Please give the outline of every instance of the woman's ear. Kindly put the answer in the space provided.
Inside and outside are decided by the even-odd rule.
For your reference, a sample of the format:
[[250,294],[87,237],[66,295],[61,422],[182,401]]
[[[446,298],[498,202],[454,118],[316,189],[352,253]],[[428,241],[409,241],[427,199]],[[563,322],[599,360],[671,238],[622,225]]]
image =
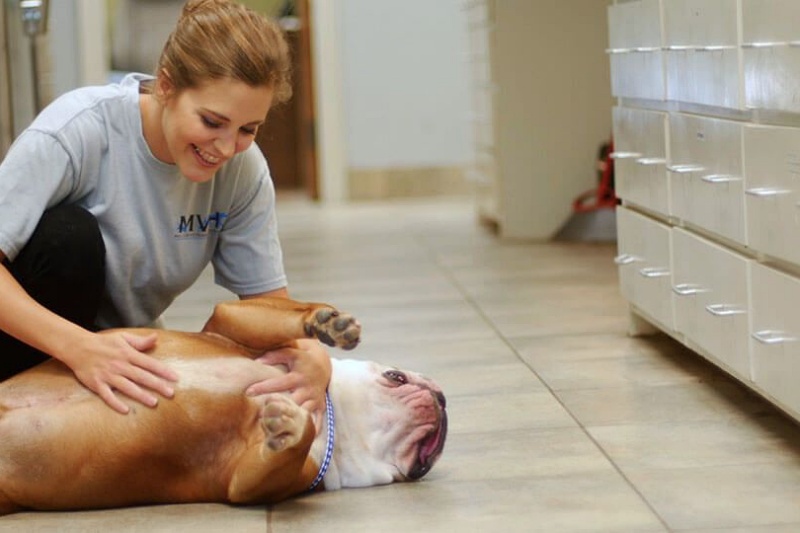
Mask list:
[[166,102],[174,93],[174,85],[166,69],[161,69],[159,72],[154,85],[154,96],[162,103]]

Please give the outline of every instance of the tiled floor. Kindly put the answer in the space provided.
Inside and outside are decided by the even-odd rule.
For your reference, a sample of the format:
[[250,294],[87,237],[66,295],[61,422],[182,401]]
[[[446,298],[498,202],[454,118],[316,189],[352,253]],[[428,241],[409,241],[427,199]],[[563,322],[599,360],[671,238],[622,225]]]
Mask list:
[[[65,514],[20,514],[0,519],[0,531],[205,531],[286,533],[296,531],[377,532],[664,532],[788,533],[800,531],[800,428],[695,355],[665,337],[635,339],[626,336],[627,310],[618,292],[612,245],[501,243],[476,224],[470,204],[462,201],[404,202],[325,208],[286,198],[280,204],[280,224],[292,294],[299,299],[329,301],[358,315],[364,326],[364,342],[352,355],[418,370],[438,380],[447,394],[451,433],[442,460],[422,482],[314,495],[266,508],[233,508],[222,505],[171,506]],[[213,300],[228,297],[205,278],[174,305],[167,317],[170,327],[198,329]]]

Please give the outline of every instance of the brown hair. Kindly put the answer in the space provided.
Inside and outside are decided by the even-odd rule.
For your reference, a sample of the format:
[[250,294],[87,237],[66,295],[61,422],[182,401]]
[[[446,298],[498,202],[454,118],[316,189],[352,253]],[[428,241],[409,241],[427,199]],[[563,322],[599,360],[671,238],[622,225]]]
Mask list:
[[253,87],[270,86],[274,89],[273,103],[283,103],[291,97],[291,62],[289,48],[281,29],[276,23],[244,6],[228,0],[189,0],[184,6],[175,28],[166,41],[157,66],[156,76],[166,75],[175,91],[199,87],[209,81],[228,78],[243,82]]

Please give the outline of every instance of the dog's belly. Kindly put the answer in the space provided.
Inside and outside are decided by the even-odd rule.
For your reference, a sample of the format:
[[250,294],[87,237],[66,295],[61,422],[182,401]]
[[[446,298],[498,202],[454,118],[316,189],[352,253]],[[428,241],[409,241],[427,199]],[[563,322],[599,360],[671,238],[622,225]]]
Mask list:
[[[0,493],[12,493],[19,504],[41,508],[68,508],[85,505],[104,507],[156,501],[177,501],[189,497],[183,492],[187,486],[204,488],[192,489],[191,498],[208,501],[224,499],[226,462],[239,453],[241,436],[257,430],[257,404],[243,393],[250,384],[280,375],[283,371],[246,358],[221,355],[163,356],[156,354],[180,374],[173,399],[162,399],[155,409],[129,401],[133,411],[127,415],[118,414],[80,385],[69,370],[54,360],[0,385]],[[180,442],[193,442],[192,448],[180,447]]]

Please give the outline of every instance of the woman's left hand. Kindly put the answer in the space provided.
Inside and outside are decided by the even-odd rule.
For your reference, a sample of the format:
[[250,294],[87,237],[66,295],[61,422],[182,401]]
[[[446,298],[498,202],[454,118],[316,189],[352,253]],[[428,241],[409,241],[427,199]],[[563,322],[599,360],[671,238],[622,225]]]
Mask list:
[[321,417],[325,408],[325,395],[331,376],[331,362],[327,351],[318,341],[310,339],[301,339],[296,342],[296,348],[283,348],[265,353],[256,360],[264,364],[275,365],[284,365],[289,369],[285,375],[255,383],[246,390],[246,394],[253,396],[270,393],[281,392],[288,392],[296,403],[311,413],[316,426],[319,430]]

